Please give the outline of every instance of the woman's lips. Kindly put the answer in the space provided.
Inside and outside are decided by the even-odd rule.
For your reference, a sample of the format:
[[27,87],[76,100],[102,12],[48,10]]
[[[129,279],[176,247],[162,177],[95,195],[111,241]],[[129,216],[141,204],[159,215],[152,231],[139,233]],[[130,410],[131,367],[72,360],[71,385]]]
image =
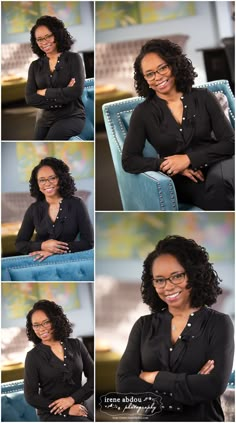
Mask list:
[[176,301],[174,300],[178,299],[179,295],[180,295],[181,291],[171,294],[169,294],[165,296],[166,300],[169,302]]

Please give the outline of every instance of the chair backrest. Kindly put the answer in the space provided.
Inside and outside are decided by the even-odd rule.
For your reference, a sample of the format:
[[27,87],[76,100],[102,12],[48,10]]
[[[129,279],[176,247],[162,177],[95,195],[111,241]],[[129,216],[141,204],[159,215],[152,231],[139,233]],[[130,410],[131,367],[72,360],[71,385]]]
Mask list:
[[82,100],[85,107],[86,119],[85,125],[82,131],[79,136],[81,139],[86,140],[94,140],[94,78],[90,78],[85,80],[84,91],[83,90]]
[[25,422],[29,421],[30,422],[39,421],[35,409],[26,402],[24,395],[24,384],[23,380],[16,380],[18,381],[7,382],[1,384],[1,422]]
[[[133,98],[126,99],[119,101],[111,102],[103,105],[103,109],[104,119],[111,148],[113,143],[116,147],[121,155],[131,116],[136,106],[145,99],[141,97],[135,97]],[[225,104],[227,104],[227,110],[230,121],[233,127],[235,126],[235,110],[234,97],[230,87],[228,81],[224,80],[218,80],[220,81],[215,81],[196,86],[198,88],[207,88],[217,96],[223,98]],[[145,148],[142,154],[146,157],[155,157],[157,154],[151,145],[146,140]]]

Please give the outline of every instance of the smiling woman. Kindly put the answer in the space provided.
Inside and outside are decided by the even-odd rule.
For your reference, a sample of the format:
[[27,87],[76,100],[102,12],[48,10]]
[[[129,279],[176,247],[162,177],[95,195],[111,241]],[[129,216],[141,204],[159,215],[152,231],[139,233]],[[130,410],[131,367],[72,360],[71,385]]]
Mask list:
[[214,310],[209,306],[215,303],[218,295],[222,293],[220,286],[220,280],[209,259],[208,254],[204,248],[195,243],[195,241],[178,236],[169,236],[158,243],[154,251],[150,253],[144,261],[141,290],[143,302],[149,305],[151,311],[150,315],[142,316],[135,324],[130,334],[128,344],[119,365],[117,377],[117,391],[123,393],[136,393],[141,395],[152,391],[160,401],[161,411],[146,414],[145,418],[151,421],[225,421],[220,402],[220,396],[225,390],[231,373],[233,360],[233,326],[229,316]]
[[[54,254],[62,254],[79,251],[88,250],[93,248],[93,228],[86,207],[81,198],[73,196],[76,190],[74,181],[69,172],[69,167],[61,160],[52,157],[48,157],[41,160],[39,164],[33,169],[30,180],[30,195],[38,200],[30,206],[26,212],[16,240],[16,250],[23,254],[30,254],[36,260],[41,261]],[[36,239],[32,240],[33,232],[36,231]]]
[[[134,63],[134,73],[135,87],[138,94],[146,99],[135,108],[131,118],[122,154],[122,164],[125,171],[136,174],[148,171],[160,171],[173,178],[179,202],[190,203],[204,210],[234,210],[234,131],[218,101],[212,93],[206,89],[193,88],[194,80],[197,75],[191,62],[182,51],[181,47],[167,40],[153,39],[144,44]],[[144,157],[143,152],[147,139],[158,153],[158,157]]]
[[[37,409],[40,421],[90,421],[87,408],[82,403],[93,394],[93,362],[88,352],[82,342],[77,339],[68,338],[72,331],[72,326],[63,311],[61,307],[52,301],[44,300],[39,300],[27,314],[27,318],[26,328],[28,339],[34,342],[35,346],[27,355],[25,363],[24,391],[27,402]],[[82,373],[84,372],[88,382],[82,386]]]
[[41,16],[31,30],[31,47],[34,53],[38,55],[39,59],[31,63],[29,70],[26,91],[26,100],[27,104],[43,110],[41,115],[36,124],[35,133],[35,140],[67,140],[74,135],[78,135],[82,131],[85,120],[85,111],[81,96],[83,92],[85,75],[82,60],[79,54],[75,53],[69,51],[74,41],[61,20],[50,16]]

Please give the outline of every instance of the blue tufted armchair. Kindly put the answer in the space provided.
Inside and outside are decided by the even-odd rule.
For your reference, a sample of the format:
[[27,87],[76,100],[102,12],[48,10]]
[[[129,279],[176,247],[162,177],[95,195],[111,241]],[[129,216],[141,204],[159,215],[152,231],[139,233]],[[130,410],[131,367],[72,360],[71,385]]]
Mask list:
[[33,257],[27,256],[28,255],[2,258],[2,275],[1,280],[4,281],[82,281],[94,281],[94,252],[91,248],[91,250],[59,255],[54,255],[49,257],[41,263],[33,260]]
[[[153,210],[157,211],[196,210],[202,210],[190,204],[182,204],[178,203],[175,187],[171,178],[161,172],[157,172],[151,171],[139,174],[130,174],[125,172],[122,167],[121,160],[122,149],[127,132],[131,115],[135,107],[145,99],[138,97],[112,102],[103,105],[103,112],[106,129],[109,142],[122,202],[124,210]],[[231,123],[234,127],[235,111],[234,97],[227,80],[220,80],[218,81],[210,82],[197,86],[201,88],[206,88],[222,98],[227,105],[228,112]],[[147,140],[143,153],[145,157],[156,157],[157,153]]]
[[94,140],[94,78],[90,78],[85,80],[84,91],[83,90],[82,100],[85,107],[86,118],[85,125],[82,131],[78,136],[74,136],[70,138],[71,141],[76,140]]

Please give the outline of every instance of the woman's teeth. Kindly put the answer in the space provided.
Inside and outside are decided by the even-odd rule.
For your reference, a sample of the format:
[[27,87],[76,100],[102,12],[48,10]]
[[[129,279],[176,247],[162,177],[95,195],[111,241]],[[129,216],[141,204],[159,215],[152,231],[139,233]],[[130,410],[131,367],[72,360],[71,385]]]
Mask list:
[[166,296],[167,299],[173,299],[177,298],[180,293],[181,292],[179,292],[169,295]]

